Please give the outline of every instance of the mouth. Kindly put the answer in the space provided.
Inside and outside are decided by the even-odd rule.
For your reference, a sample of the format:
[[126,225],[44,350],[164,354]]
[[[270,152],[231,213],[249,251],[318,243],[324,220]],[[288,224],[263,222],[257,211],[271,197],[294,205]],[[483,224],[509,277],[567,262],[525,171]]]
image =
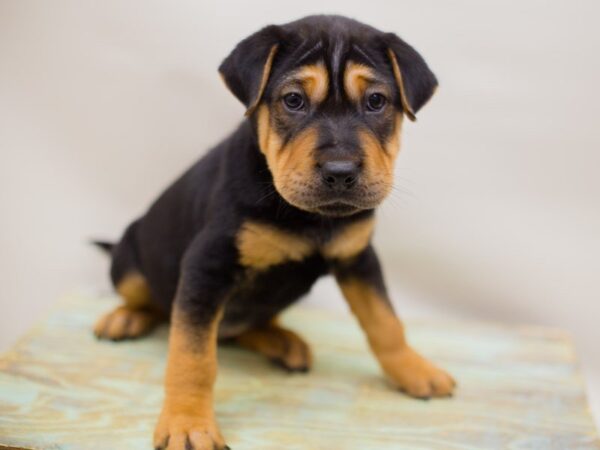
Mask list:
[[369,190],[365,188],[355,190],[354,192],[336,193],[319,189],[305,189],[301,190],[279,191],[285,200],[299,209],[329,217],[341,217],[353,215],[359,212],[376,208],[386,196],[376,190]]
[[338,201],[330,203],[322,204],[315,208],[319,213],[324,215],[337,217],[346,216],[356,213],[362,209],[352,204]]

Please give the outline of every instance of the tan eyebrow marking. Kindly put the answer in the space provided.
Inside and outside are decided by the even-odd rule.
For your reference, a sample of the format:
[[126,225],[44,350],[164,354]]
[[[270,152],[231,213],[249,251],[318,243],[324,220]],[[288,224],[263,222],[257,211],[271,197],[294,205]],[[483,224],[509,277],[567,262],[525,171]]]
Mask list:
[[329,85],[329,78],[327,70],[322,62],[317,64],[302,66],[294,75],[293,79],[300,82],[307,96],[308,96],[312,103],[321,103],[326,97]]
[[347,64],[344,76],[344,87],[349,98],[357,102],[361,101],[368,86],[372,82],[378,80],[371,68],[365,65],[349,61]]

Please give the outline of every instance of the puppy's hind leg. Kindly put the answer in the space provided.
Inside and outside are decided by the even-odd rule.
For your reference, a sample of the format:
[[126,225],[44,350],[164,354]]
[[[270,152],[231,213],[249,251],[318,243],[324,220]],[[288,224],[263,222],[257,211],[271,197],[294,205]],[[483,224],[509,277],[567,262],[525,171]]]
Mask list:
[[153,306],[149,287],[147,281],[138,268],[136,247],[134,238],[137,222],[133,222],[126,231],[121,241],[114,248],[104,247],[112,253],[111,277],[118,293],[123,300],[123,304],[99,319],[94,328],[95,335],[101,339],[120,340],[137,338],[151,331],[163,319]]
[[161,320],[161,318],[156,311],[152,309],[150,293],[145,278],[140,274],[136,272],[132,272],[123,278],[117,285],[117,291],[125,303],[99,319],[96,323],[94,330],[95,335],[100,339],[121,340],[138,338],[150,332]]
[[307,372],[310,368],[312,364],[312,356],[311,351],[308,345],[302,338],[292,331],[281,327],[274,321],[264,326],[251,329],[234,338],[234,342],[243,347],[249,350],[254,351],[265,356],[274,363],[286,370],[292,372]]

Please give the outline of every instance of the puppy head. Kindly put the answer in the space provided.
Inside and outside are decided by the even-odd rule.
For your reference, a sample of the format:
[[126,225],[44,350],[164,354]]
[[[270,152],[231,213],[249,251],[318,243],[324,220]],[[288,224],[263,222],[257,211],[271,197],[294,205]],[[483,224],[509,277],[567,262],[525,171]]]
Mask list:
[[393,179],[393,166],[400,147],[400,132],[404,116],[415,121],[415,114],[431,97],[437,85],[436,79],[421,56],[409,45],[393,34],[385,33],[353,20],[337,16],[311,16],[282,26],[269,26],[243,40],[224,61],[219,69],[224,81],[233,93],[247,108],[247,114],[255,124],[260,151],[264,154],[278,192],[289,203],[303,210],[330,216],[344,216],[378,206],[391,190]]

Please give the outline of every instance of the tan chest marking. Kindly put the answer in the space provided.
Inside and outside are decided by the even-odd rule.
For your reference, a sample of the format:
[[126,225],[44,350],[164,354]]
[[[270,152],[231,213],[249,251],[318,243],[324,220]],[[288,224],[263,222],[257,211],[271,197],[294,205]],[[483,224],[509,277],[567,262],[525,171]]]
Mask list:
[[347,259],[357,255],[368,246],[374,229],[374,218],[370,218],[350,224],[338,233],[328,242],[322,247],[321,251],[324,256],[329,259]]
[[237,235],[237,245],[240,255],[240,263],[244,266],[260,270],[289,261],[300,261],[311,255],[316,251],[316,247],[313,241],[301,236],[281,230],[273,226],[251,221],[247,221],[242,226]]

